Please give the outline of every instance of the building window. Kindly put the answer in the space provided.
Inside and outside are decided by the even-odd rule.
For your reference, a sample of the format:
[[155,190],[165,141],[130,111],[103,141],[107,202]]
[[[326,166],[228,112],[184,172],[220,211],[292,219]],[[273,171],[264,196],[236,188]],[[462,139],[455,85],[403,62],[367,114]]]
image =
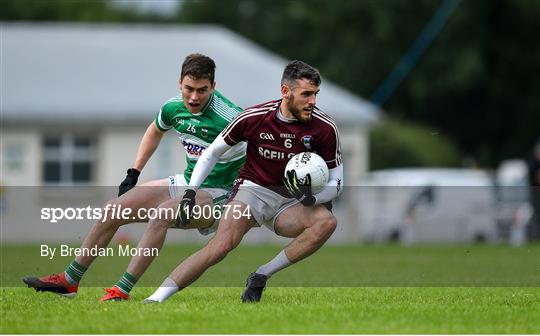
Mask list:
[[94,179],[96,142],[94,138],[90,136],[69,134],[62,135],[46,135],[43,140],[43,151],[44,155],[43,168],[43,180],[46,185],[71,185],[90,184]]
[[23,144],[19,143],[8,143],[4,144],[3,148],[5,167],[8,172],[12,173],[16,172],[20,172],[25,169],[24,161],[25,157],[24,158],[25,149]]

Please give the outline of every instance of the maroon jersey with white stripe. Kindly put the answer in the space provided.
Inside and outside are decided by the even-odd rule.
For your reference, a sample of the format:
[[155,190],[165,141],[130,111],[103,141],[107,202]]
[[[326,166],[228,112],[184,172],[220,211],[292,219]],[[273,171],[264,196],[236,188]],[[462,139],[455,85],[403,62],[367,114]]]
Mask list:
[[246,162],[237,177],[246,179],[266,187],[276,187],[283,186],[283,178],[285,166],[291,157],[301,152],[315,152],[325,160],[330,170],[341,164],[341,152],[339,134],[336,126],[329,116],[316,109],[312,113],[311,121],[306,124],[295,121],[286,121],[278,115],[281,100],[275,100],[246,109],[240,114],[223,130],[222,134],[225,142],[232,146],[243,141],[247,141],[247,157]]

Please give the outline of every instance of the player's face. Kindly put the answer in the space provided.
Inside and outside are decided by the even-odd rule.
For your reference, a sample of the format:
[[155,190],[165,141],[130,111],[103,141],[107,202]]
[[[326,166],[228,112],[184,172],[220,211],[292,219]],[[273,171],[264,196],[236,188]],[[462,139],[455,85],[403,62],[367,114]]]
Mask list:
[[289,90],[289,93],[287,97],[287,108],[292,115],[301,123],[308,123],[311,119],[311,115],[316,104],[316,97],[320,90],[318,86],[313,84],[309,80],[301,79],[296,81],[296,86]]
[[190,113],[195,114],[200,113],[208,101],[210,97],[214,90],[215,82],[211,83],[209,79],[195,79],[190,76],[186,75],[181,79],[180,83],[180,87],[184,103],[186,107]]

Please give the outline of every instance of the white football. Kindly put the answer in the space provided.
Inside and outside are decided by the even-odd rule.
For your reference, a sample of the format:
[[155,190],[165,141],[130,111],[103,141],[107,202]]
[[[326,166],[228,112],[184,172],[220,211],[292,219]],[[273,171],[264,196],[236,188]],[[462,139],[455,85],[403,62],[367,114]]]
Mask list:
[[298,154],[297,154],[290,159],[286,165],[284,174],[286,178],[286,172],[295,169],[300,184],[302,184],[307,174],[310,174],[313,194],[315,194],[323,190],[328,181],[328,168],[323,158],[316,154],[311,152],[303,152]]

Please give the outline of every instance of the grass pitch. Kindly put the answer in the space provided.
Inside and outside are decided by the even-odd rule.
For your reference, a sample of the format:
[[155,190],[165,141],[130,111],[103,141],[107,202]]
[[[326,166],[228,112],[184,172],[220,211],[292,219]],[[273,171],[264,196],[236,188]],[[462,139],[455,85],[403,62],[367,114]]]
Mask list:
[[137,288],[129,302],[98,303],[97,299],[103,291],[97,288],[82,288],[77,298],[70,300],[47,293],[37,295],[28,289],[20,288],[4,288],[2,292],[2,333],[130,333],[176,333],[180,334],[201,333],[207,334],[216,333],[252,334],[279,333],[339,334],[374,333],[482,333],[493,334],[516,333],[540,333],[538,317],[540,313],[539,303],[540,293],[537,288],[323,288],[269,288],[264,295],[264,300],[257,304],[241,304],[239,298],[242,288],[200,288],[188,288],[162,304],[144,305],[139,302],[152,292],[152,288]]
[[124,271],[129,258],[100,258],[85,275],[77,298],[70,300],[48,293],[37,293],[21,286],[20,277],[31,274],[40,275],[61,271],[72,258],[47,259],[33,256],[39,253],[39,246],[2,246],[1,267],[1,333],[165,333],[211,333],[259,334],[272,333],[348,334],[367,333],[431,333],[462,333],[513,334],[540,333],[540,246],[529,246],[518,249],[501,246],[421,246],[410,247],[370,245],[358,246],[327,246],[306,261],[278,273],[271,280],[261,302],[257,304],[242,304],[239,299],[246,276],[259,264],[270,258],[282,248],[278,246],[241,246],[222,263],[211,269],[198,282],[202,287],[188,287],[162,304],[143,305],[139,302],[149,295],[175,265],[198,246],[167,246],[133,291],[130,302],[99,303],[97,299],[104,293],[101,287],[110,287]]

